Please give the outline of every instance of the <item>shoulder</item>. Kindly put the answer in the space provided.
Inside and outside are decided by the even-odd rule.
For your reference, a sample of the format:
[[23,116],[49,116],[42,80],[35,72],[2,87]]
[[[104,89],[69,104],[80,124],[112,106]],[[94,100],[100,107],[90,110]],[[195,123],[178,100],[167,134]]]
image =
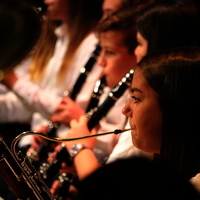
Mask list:
[[98,40],[96,36],[92,31],[91,33],[86,36],[82,42],[80,47],[85,48],[91,48],[91,50],[95,50],[94,49],[98,43]]

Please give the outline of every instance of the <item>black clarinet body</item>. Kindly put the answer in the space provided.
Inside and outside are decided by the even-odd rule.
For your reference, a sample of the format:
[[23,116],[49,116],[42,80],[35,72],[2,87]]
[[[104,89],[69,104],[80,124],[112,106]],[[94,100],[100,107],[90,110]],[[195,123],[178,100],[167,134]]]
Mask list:
[[[57,143],[55,142],[44,140],[42,142],[37,149],[34,149],[30,154],[28,151],[27,155],[32,164],[38,169],[43,161],[47,159],[49,155],[47,154],[52,151],[53,151],[53,147],[52,149],[53,144],[57,145]],[[50,137],[54,137],[56,136],[56,132],[58,127],[58,125],[57,123],[53,124],[54,123],[49,122],[48,130],[48,134],[46,134]]]
[[93,52],[91,56],[83,68],[80,69],[80,74],[74,86],[73,85],[73,90],[66,93],[65,96],[69,96],[72,100],[75,100],[82,87],[82,86],[92,69],[97,60],[98,55],[99,56],[101,49],[99,45],[98,44],[96,48]]
[[101,96],[103,92],[103,90],[106,85],[106,78],[104,75],[103,77],[96,81],[92,96],[91,97],[91,98],[86,110],[86,113],[90,111],[91,109],[95,108],[98,104]]
[[60,185],[59,190],[57,194],[58,195],[54,195],[59,199],[57,200],[65,200],[70,197],[72,196],[69,191],[69,189],[73,181],[73,175],[69,173],[62,173],[58,175],[57,180],[59,180]]
[[14,153],[9,149],[2,137],[0,137],[0,173],[1,175],[7,183],[18,199],[25,200],[56,200],[50,192],[49,189],[38,172],[36,170],[29,160],[28,157],[24,157],[19,151],[17,159]]
[[73,164],[73,162],[63,142],[60,146],[59,150],[57,150],[56,155],[56,157],[52,160],[54,161],[48,162],[43,162],[39,169],[39,172],[47,185],[50,187],[52,183],[53,180],[55,180],[55,176],[56,178],[58,172],[61,167],[61,165],[64,161],[67,165],[68,166],[72,166]]

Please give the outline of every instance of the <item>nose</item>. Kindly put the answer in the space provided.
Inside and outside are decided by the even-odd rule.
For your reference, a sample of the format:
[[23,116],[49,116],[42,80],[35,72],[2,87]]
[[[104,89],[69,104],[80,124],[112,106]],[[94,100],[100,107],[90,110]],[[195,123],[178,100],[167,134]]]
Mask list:
[[97,64],[103,67],[107,66],[106,65],[105,55],[104,54],[102,50],[98,58]]
[[122,114],[128,117],[131,117],[132,115],[132,111],[130,107],[131,99],[131,97],[126,103],[122,110]]

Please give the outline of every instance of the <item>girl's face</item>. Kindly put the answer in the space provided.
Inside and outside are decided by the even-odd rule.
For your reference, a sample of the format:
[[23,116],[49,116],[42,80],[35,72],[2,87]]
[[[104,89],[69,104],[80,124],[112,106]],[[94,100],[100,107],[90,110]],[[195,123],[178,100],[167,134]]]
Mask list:
[[139,68],[136,68],[133,79],[131,87],[131,97],[122,110],[123,114],[129,117],[129,121],[132,131],[131,130],[133,144],[138,148],[144,151],[151,153],[160,153],[161,139],[162,114],[158,101],[158,94],[148,85],[146,80],[141,73]]
[[68,1],[70,0],[44,0],[44,2],[47,6],[47,10],[46,15],[49,19],[54,20],[68,21],[67,20],[68,5]]
[[146,54],[147,56],[148,45],[148,41],[139,33],[141,32],[137,32],[136,37],[136,39],[138,43],[137,47],[136,47],[134,52],[136,56],[137,64]]
[[100,44],[102,49],[100,55],[98,59],[98,64],[102,66],[104,69],[103,68],[103,73],[106,77],[106,81],[108,86],[112,88],[116,86],[118,83],[129,70],[134,67],[136,63],[135,58],[134,51],[131,55],[128,51],[127,47],[123,44],[123,40],[124,38],[122,33],[117,31],[107,31],[100,34]]

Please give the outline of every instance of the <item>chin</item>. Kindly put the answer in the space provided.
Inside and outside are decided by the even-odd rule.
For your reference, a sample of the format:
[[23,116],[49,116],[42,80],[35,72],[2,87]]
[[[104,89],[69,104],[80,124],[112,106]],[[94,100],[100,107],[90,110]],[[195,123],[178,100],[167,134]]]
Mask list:
[[135,141],[132,137],[132,140],[133,146],[140,150],[143,150],[140,145],[138,145],[137,141]]
[[131,132],[132,138],[132,139],[137,140],[138,139],[138,135],[136,131],[132,128]]
[[132,138],[132,142],[135,147],[139,148],[138,142],[135,132],[134,134],[132,130],[131,132]]

